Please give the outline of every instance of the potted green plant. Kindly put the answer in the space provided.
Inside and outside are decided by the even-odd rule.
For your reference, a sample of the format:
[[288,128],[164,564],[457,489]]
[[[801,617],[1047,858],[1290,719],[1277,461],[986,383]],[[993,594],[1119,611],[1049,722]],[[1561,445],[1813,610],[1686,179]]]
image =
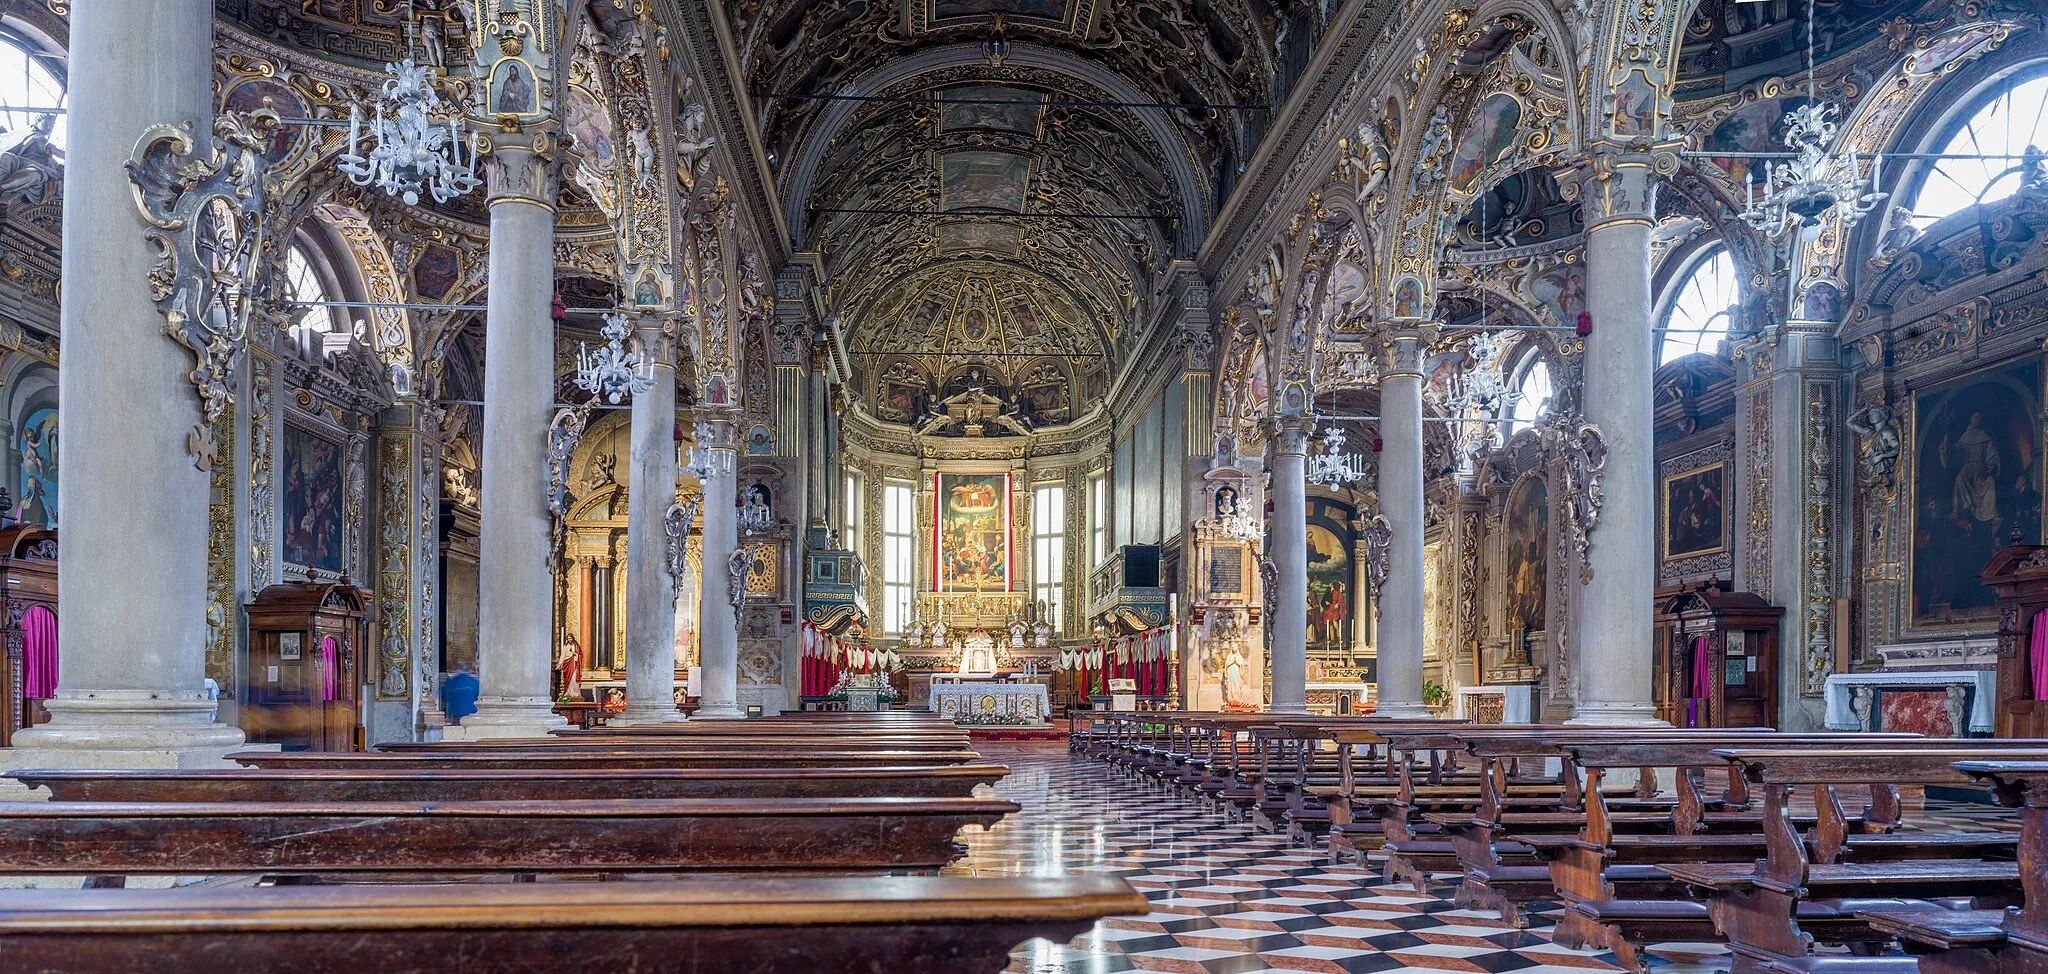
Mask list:
[[1434,680],[1426,680],[1423,686],[1421,692],[1424,703],[1432,709],[1441,709],[1448,701],[1450,694],[1448,689],[1440,683]]

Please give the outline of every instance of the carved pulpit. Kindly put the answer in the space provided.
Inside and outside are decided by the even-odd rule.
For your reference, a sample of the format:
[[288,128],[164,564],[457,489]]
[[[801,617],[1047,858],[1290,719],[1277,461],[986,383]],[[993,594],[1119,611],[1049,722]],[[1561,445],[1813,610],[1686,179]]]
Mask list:
[[277,743],[287,750],[344,751],[363,749],[359,702],[364,677],[359,658],[366,642],[365,613],[367,592],[345,581],[339,582],[289,582],[266,587],[247,607],[250,635],[248,688],[241,714],[241,726],[252,743]]
[[1723,591],[1713,582],[1701,587],[1684,589],[1660,602],[1656,628],[1659,650],[1656,660],[1655,699],[1657,717],[1677,727],[1777,727],[1776,685],[1779,626],[1784,610],[1751,593]]
[[2048,734],[2048,645],[2041,653],[2034,650],[2035,639],[2048,640],[2048,632],[2036,632],[2045,622],[2040,618],[2048,606],[2048,546],[2016,544],[1999,551],[1978,577],[1997,592],[1999,612],[1993,729],[1997,737],[2040,737]]

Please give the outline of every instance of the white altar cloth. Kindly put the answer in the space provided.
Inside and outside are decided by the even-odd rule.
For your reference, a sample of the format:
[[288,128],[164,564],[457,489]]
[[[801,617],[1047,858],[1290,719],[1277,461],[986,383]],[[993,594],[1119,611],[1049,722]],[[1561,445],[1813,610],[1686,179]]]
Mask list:
[[1925,686],[1969,684],[1975,688],[1967,721],[1969,732],[1987,734],[1991,733],[1995,708],[1996,674],[1995,670],[1948,670],[1944,671],[1907,670],[1828,675],[1825,687],[1825,725],[1829,730],[1854,731],[1867,729],[1858,718],[1852,706],[1850,688],[1856,686],[1908,685]]
[[1045,721],[1050,714],[1049,698],[1044,684],[1026,683],[965,682],[954,684],[934,684],[930,686],[930,710],[946,717],[999,714],[1018,717],[1035,723]]

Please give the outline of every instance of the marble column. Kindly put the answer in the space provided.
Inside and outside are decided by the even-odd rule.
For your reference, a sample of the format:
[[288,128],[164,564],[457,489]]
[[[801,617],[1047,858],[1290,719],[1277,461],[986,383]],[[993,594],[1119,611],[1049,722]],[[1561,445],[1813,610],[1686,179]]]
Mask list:
[[555,177],[546,161],[527,144],[507,142],[491,155],[489,197],[490,226],[483,421],[478,640],[480,693],[476,713],[462,719],[460,738],[534,736],[567,723],[552,710],[550,678],[553,666],[552,632],[551,526],[546,493],[546,454],[554,401],[553,244]]
[[1307,556],[1305,476],[1306,451],[1312,423],[1302,416],[1280,419],[1275,425],[1272,483],[1273,512],[1269,524],[1270,554],[1276,571],[1276,592],[1272,601],[1274,618],[1266,620],[1272,634],[1271,687],[1271,711],[1277,713],[1306,713]]
[[[15,735],[16,748],[0,765],[53,767],[171,767],[213,764],[245,740],[241,730],[214,722],[205,689],[209,474],[188,450],[188,435],[206,421],[189,374],[195,359],[165,334],[165,319],[151,299],[148,279],[158,255],[147,243],[125,164],[146,127],[194,120],[202,148],[210,137],[213,4],[207,0],[162,0],[153,3],[76,3],[71,16],[67,163],[64,174],[62,282],[60,397],[69,406],[61,448],[64,569],[59,581],[59,683],[49,722]],[[233,463],[229,449],[216,462]]]
[[642,355],[653,359],[654,386],[632,400],[626,582],[627,707],[612,723],[631,724],[683,721],[674,701],[676,579],[670,576],[665,518],[674,501],[677,478],[675,438],[675,368],[660,321],[650,316],[641,319],[637,337]]
[[698,444],[710,453],[710,471],[703,483],[702,549],[703,553],[699,629],[702,687],[696,688],[700,703],[696,716],[701,719],[739,719],[746,716],[737,703],[738,621],[734,610],[730,562],[738,543],[736,468],[739,432],[736,418],[718,417],[698,422]]
[[1381,376],[1380,427],[1382,446],[1379,459],[1378,496],[1380,511],[1390,530],[1387,574],[1380,591],[1378,654],[1378,717],[1415,718],[1430,716],[1423,699],[1425,593],[1424,588],[1424,481],[1420,358],[1425,348],[1421,334],[1412,329],[1400,329],[1392,334],[1388,368]]
[[1581,583],[1574,606],[1576,622],[1570,635],[1577,685],[1571,722],[1602,725],[1656,723],[1652,696],[1654,587],[1656,578],[1654,409],[1652,379],[1656,364],[1656,337],[1653,332],[1650,257],[1656,179],[1647,156],[1602,155],[1583,180],[1580,196],[1587,227],[1588,310],[1593,330],[1585,341],[1582,417],[1601,432],[1607,453],[1600,481],[1605,498],[1589,536],[1588,577],[1573,563],[1552,568],[1577,573]]

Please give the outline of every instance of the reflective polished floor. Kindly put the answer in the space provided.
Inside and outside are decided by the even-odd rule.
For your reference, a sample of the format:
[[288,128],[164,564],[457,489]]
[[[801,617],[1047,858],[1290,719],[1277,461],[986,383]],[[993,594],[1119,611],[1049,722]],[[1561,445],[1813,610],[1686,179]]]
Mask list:
[[[977,744],[978,751],[1013,770],[993,791],[1025,808],[986,833],[963,833],[971,853],[949,871],[957,874],[1039,876],[1091,873],[1124,877],[1150,899],[1151,912],[1141,917],[1111,918],[1068,945],[1031,941],[1016,953],[1009,971],[1019,974],[1087,974],[1141,970],[1231,974],[1262,971],[1381,972],[1402,970],[1565,974],[1615,970],[1611,954],[1566,949],[1549,943],[1549,920],[1533,916],[1530,928],[1518,931],[1489,913],[1458,909],[1449,899],[1449,885],[1420,894],[1409,887],[1386,885],[1378,876],[1267,834],[1117,774],[1097,760],[1069,755],[1062,744]],[[1725,967],[1722,946],[1670,944],[1650,960],[1669,972]]]

